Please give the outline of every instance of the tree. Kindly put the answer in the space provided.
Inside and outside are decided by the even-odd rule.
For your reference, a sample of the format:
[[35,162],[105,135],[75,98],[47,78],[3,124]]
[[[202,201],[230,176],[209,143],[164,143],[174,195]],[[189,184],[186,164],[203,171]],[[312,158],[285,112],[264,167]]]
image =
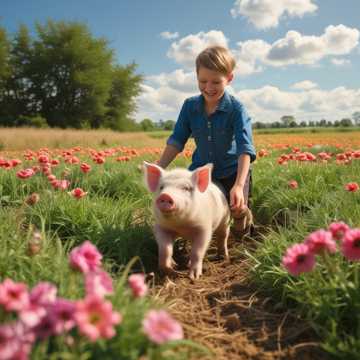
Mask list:
[[360,126],[360,111],[357,111],[353,113],[352,116],[353,119],[356,126]]
[[39,101],[41,109],[41,115],[46,118],[50,126],[69,127],[79,128],[91,122],[96,118],[103,116],[106,110],[105,105],[111,85],[111,66],[113,59],[113,52],[107,48],[107,42],[103,39],[94,39],[85,25],[77,22],[54,22],[50,20],[44,25],[36,24],[38,39],[34,41],[34,54],[32,79],[35,97]]
[[289,127],[291,123],[295,122],[295,117],[290,115],[285,115],[281,117],[281,121],[284,127]]
[[163,129],[166,130],[173,130],[175,126],[175,121],[173,120],[166,120],[163,125]]
[[106,104],[107,108],[107,111],[105,115],[105,126],[119,131],[129,130],[135,126],[136,126],[135,121],[130,117],[136,108],[135,98],[140,92],[140,85],[143,77],[135,74],[136,64],[132,63],[124,67],[118,66],[114,67],[112,74],[112,81],[109,98]]
[[299,125],[301,127],[306,127],[307,125],[306,121],[301,121]]
[[0,125],[7,126],[11,125],[11,116],[9,116],[11,113],[12,105],[9,100],[10,95],[9,88],[9,80],[11,75],[10,58],[10,43],[7,36],[6,31],[2,28],[0,28]]
[[141,129],[144,131],[151,131],[155,130],[155,125],[151,119],[145,118],[147,119],[143,119],[140,123]]
[[326,119],[321,119],[319,123],[319,126],[322,127],[326,127],[327,124]]
[[351,127],[353,125],[351,119],[349,118],[344,118],[340,120],[340,126],[345,127]]

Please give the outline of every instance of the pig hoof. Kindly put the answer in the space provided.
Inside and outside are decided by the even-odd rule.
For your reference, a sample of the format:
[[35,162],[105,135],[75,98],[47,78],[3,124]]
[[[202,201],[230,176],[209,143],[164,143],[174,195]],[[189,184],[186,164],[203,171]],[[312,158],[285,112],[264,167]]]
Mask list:
[[189,275],[191,280],[195,280],[199,279],[202,274],[202,271],[199,269],[194,269],[190,270],[190,275]]
[[177,275],[177,272],[171,267],[167,267],[165,268],[161,268],[160,271],[163,276],[167,276],[172,277]]

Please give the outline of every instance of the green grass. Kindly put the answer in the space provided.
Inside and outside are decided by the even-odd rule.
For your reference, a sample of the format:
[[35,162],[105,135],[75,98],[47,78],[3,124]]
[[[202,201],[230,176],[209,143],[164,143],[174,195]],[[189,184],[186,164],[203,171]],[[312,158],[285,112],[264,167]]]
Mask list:
[[[261,159],[254,169],[254,192],[253,207],[257,221],[266,225],[270,225],[272,229],[262,240],[254,253],[248,255],[252,260],[252,276],[256,284],[280,302],[284,309],[289,308],[294,309],[311,324],[322,340],[324,349],[338,359],[358,359],[360,347],[360,303],[358,293],[360,289],[359,277],[360,264],[347,261],[340,253],[330,256],[325,259],[318,258],[316,269],[312,272],[295,277],[288,274],[281,264],[286,248],[295,243],[301,243],[308,234],[320,228],[327,228],[330,223],[336,221],[343,221],[352,227],[360,227],[360,193],[350,193],[344,190],[345,183],[360,180],[360,160],[355,160],[349,165],[338,165],[333,161],[327,164],[299,163],[290,161],[287,166],[281,166],[276,163],[276,157],[281,153],[274,153],[271,158]],[[288,188],[287,182],[294,179],[300,184],[297,189]]]
[[[125,281],[129,271],[154,271],[157,266],[157,248],[152,231],[151,196],[145,188],[139,166],[143,159],[151,161],[155,159],[154,155],[135,158],[128,162],[117,162],[109,157],[104,165],[95,165],[87,155],[78,156],[92,165],[92,171],[86,175],[81,172],[78,165],[61,164],[52,170],[59,179],[65,169],[68,173],[67,177],[71,182],[70,190],[79,186],[89,193],[80,200],[75,199],[66,191],[53,190],[42,172],[27,180],[20,180],[15,175],[20,167],[10,170],[0,169],[0,280],[7,278],[27,283],[30,287],[41,281],[50,281],[58,287],[60,296],[72,299],[80,299],[84,294],[81,278],[68,267],[68,254],[71,249],[86,240],[91,240],[104,255],[104,267],[112,274],[117,292],[111,299],[115,309],[123,313],[124,321],[117,328],[116,336],[110,340],[91,343],[82,338],[76,337],[76,346],[71,347],[61,338],[37,344],[32,353],[32,359],[100,359],[138,359],[141,355],[151,359],[188,359],[196,350],[196,344],[187,341],[157,347],[149,341],[141,331],[141,322],[147,309],[167,306],[149,298],[133,300]],[[353,227],[360,227],[360,192],[352,193],[344,191],[344,183],[360,180],[360,159],[355,160],[349,165],[337,165],[333,160],[328,163],[298,163],[290,160],[287,166],[277,164],[277,157],[284,151],[273,151],[270,157],[260,158],[253,166],[253,210],[256,222],[270,229],[254,252],[246,252],[252,263],[251,276],[256,284],[281,304],[284,309],[291,308],[311,324],[322,340],[324,349],[338,359],[357,359],[360,348],[360,337],[359,264],[351,264],[338,253],[326,259],[320,259],[314,272],[296,277],[290,276],[281,265],[281,259],[287,247],[302,241],[311,232],[320,228],[325,228],[333,221],[344,221]],[[36,228],[42,234],[41,251],[32,257],[28,252],[28,245]],[[39,193],[40,201],[31,207],[23,202],[33,192]],[[187,166],[190,160],[179,156],[172,166]],[[296,180],[300,186],[296,189],[289,189],[288,180]],[[315,152],[325,151],[338,152],[342,150],[325,146]],[[31,167],[35,162],[24,161],[21,168]],[[131,261],[131,268],[126,267]]]

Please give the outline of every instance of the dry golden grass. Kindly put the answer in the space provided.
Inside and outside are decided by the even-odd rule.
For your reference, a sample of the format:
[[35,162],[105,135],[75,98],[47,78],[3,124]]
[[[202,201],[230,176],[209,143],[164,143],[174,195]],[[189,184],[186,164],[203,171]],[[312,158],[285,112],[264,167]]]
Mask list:
[[[170,132],[117,132],[110,130],[86,130],[64,129],[45,129],[23,128],[0,128],[0,151],[16,151],[28,149],[36,150],[43,147],[53,148],[70,148],[74,146],[97,148],[124,146],[136,148],[149,147],[164,147]],[[334,132],[334,131],[314,133],[280,133],[258,134],[255,130],[254,135],[254,140],[255,146],[258,150],[262,147],[272,147],[278,145],[290,144],[292,146],[304,146],[308,144],[317,144],[338,145],[359,148],[360,146],[360,131],[342,132]],[[189,142],[190,148],[193,142]]]
[[0,150],[7,151],[30,149],[36,150],[43,147],[54,148],[70,148],[74,146],[80,146],[97,148],[100,147],[125,146],[129,146],[137,148],[145,146],[154,147],[164,146],[166,137],[161,135],[159,139],[151,137],[151,133],[137,132],[122,133],[109,130],[86,130],[64,129],[45,129],[23,128],[0,128]]

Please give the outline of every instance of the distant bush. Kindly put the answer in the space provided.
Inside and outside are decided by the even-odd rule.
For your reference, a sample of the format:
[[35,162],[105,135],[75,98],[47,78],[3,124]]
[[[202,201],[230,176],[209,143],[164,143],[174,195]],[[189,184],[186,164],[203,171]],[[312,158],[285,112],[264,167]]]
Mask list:
[[25,116],[21,115],[17,120],[17,126],[21,126],[39,128],[47,128],[48,126],[46,119],[39,115],[31,116]]

